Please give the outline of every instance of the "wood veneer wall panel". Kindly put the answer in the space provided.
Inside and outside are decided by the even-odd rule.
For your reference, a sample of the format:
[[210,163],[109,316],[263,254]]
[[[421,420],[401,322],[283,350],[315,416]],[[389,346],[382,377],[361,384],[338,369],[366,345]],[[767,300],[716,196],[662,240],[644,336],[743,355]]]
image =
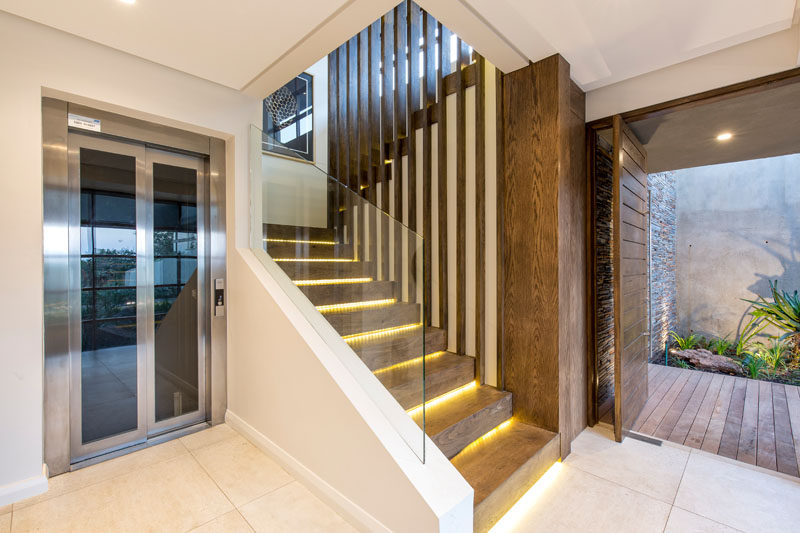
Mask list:
[[568,72],[564,73],[564,61],[557,55],[528,66],[504,76],[504,138],[505,142],[504,239],[504,315],[505,387],[514,394],[514,414],[521,420],[555,432],[559,431],[559,319],[558,196],[558,172],[561,154],[558,145],[564,123],[564,110],[559,101],[559,89],[568,83]]
[[[406,53],[408,38],[407,18],[408,14],[408,5],[405,1],[395,8],[395,51],[395,73],[396,81],[394,95],[394,117],[393,170],[394,192],[394,218],[402,222],[404,209],[403,196],[403,181],[401,147],[402,140],[407,136],[408,109],[407,82],[408,57]],[[399,259],[402,253],[402,230],[400,224],[395,223],[393,228],[396,232],[394,238],[395,258],[395,280],[402,280],[402,263]]]
[[[433,177],[432,166],[432,149],[431,122],[426,120],[423,125],[422,200],[422,216],[423,222],[422,233],[424,241],[423,260],[424,283],[423,288],[424,316],[427,325],[431,325],[432,279],[431,273],[432,239],[432,181]],[[423,13],[423,35],[424,69],[422,81],[422,109],[427,112],[432,110],[436,102],[436,21],[429,13]]]
[[417,186],[416,163],[417,154],[416,139],[416,129],[411,121],[412,116],[420,107],[420,60],[418,52],[421,35],[421,12],[418,6],[412,2],[408,2],[408,19],[409,77],[407,89],[408,137],[407,175],[408,179],[407,188],[408,210],[408,227],[413,231],[417,231]]
[[[455,300],[456,304],[456,349],[458,353],[465,353],[466,343],[466,202],[466,152],[465,95],[466,89],[464,85],[462,76],[456,76],[456,173],[457,177],[456,196],[457,225],[456,230],[456,268],[457,276]],[[465,56],[466,48],[459,37],[456,44],[457,50],[456,68],[458,73],[467,60]]]
[[496,196],[496,266],[497,270],[496,297],[496,328],[497,386],[502,390],[506,390],[505,379],[505,368],[506,364],[505,351],[505,300],[504,296],[505,276],[504,266],[505,262],[505,210],[505,131],[504,110],[505,106],[504,91],[504,76],[498,70],[495,74],[496,114],[496,165],[497,169]]
[[[438,149],[438,176],[437,187],[439,240],[438,245],[438,275],[439,327],[447,328],[448,322],[448,216],[447,157],[447,135],[446,118],[441,118],[437,129],[438,135],[437,145]],[[448,75],[451,67],[450,56],[451,32],[439,22],[440,58],[440,66],[437,79],[437,117],[447,117],[447,101],[444,84],[444,78]]]

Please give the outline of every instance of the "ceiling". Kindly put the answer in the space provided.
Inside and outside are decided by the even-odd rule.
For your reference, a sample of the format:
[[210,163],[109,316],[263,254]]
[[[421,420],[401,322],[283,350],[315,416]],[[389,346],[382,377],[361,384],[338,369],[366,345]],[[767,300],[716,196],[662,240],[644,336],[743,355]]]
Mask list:
[[[0,9],[143,58],[259,97],[269,93],[291,76],[316,61],[395,5],[400,0],[304,0],[300,6],[293,2],[270,0],[137,0],[131,5],[119,0],[0,0]],[[786,29],[791,26],[798,0],[681,0],[661,1],[619,0],[417,0],[421,5],[507,73],[559,51],[572,65],[572,78],[585,90],[591,90]]]
[[611,0],[461,0],[482,14],[489,24],[509,41],[528,59],[535,62],[559,51],[571,65],[572,78],[586,91],[614,83],[789,28],[795,15],[796,0],[673,0],[669,1]]
[[[800,83],[796,83],[734,98],[727,99],[631,123],[629,125],[647,149],[648,172],[656,172],[784,155],[800,152]],[[729,141],[720,142],[715,137],[722,132],[729,132],[734,135]]]

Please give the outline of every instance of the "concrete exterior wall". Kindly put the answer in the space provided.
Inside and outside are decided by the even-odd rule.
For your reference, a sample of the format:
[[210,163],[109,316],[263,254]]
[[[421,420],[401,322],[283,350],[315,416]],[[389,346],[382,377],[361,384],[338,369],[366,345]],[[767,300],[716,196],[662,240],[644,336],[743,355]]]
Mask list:
[[747,320],[745,315],[750,305],[741,300],[769,294],[768,280],[779,280],[779,286],[786,290],[800,290],[800,154],[675,171],[677,195],[677,249],[678,327],[681,334],[691,330],[707,335],[724,336],[729,334],[733,340]]
[[676,187],[675,172],[668,171],[649,175],[648,185],[650,196],[650,241],[649,249],[650,271],[650,328],[651,332],[650,361],[663,361],[664,346],[669,337],[669,332],[676,329],[678,320],[676,274]]

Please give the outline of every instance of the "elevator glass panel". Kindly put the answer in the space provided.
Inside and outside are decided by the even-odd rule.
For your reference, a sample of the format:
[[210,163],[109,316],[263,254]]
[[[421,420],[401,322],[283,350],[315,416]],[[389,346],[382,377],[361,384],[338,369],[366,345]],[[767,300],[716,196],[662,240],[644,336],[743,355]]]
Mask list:
[[81,354],[81,439],[84,444],[137,429],[138,424],[137,369],[137,237],[136,218],[136,157],[82,148],[80,154]]
[[154,346],[155,380],[155,418],[157,422],[199,410],[198,335],[198,229],[197,218],[198,196],[197,191],[198,177],[196,169],[153,162],[152,172],[153,202],[153,294],[155,331]]

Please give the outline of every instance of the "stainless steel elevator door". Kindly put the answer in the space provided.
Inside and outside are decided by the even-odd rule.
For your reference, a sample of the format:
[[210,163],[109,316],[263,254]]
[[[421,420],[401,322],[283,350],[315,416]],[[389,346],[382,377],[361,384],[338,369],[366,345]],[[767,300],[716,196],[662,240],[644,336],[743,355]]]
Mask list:
[[204,301],[207,295],[205,236],[207,197],[203,158],[150,149],[142,145],[70,132],[68,143],[70,198],[69,202],[70,342],[71,377],[70,394],[70,456],[73,463],[145,441],[150,436],[205,420],[205,347],[208,306]]

